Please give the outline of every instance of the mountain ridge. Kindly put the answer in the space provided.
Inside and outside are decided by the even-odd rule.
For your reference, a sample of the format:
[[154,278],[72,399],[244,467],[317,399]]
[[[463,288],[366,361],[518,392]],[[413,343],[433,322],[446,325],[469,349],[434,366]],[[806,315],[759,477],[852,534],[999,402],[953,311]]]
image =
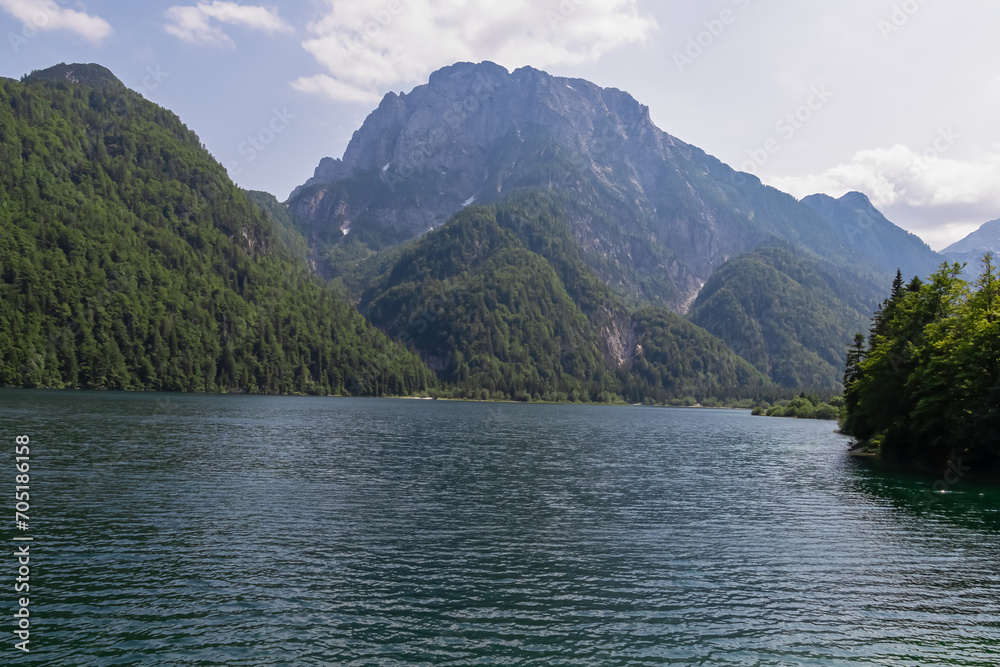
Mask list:
[[[284,205],[267,193],[235,191],[192,132],[169,112],[146,102],[100,65],[59,65],[2,86],[77,104],[69,129],[87,123],[87,139],[52,145],[60,152],[84,145],[93,155],[65,159],[47,175],[65,196],[95,169],[107,171],[97,202],[127,187],[127,199],[111,203],[158,216],[194,253],[223,248],[220,231],[252,261],[278,253],[297,285],[289,294],[312,290],[298,275],[307,269],[328,278],[385,332],[415,345],[398,326],[401,312],[416,316],[442,294],[461,293],[460,309],[447,317],[449,336],[414,348],[442,379],[478,393],[474,378],[491,378],[491,393],[579,393],[594,401],[606,394],[660,400],[738,392],[734,377],[770,392],[765,376],[787,388],[835,390],[850,325],[877,305],[883,279],[898,257],[916,265],[935,257],[924,243],[888,222],[861,193],[797,200],[656,128],[646,107],[622,91],[525,67],[512,72],[491,63],[460,63],[438,71],[410,93],[386,95],[352,139],[342,159],[323,159],[311,179]],[[455,274],[444,269],[457,258],[474,256],[495,237],[507,240]],[[391,350],[342,309],[339,315],[381,351]],[[297,387],[319,386],[303,366],[295,371]],[[214,175],[209,184],[186,173],[191,163]],[[551,330],[546,314],[577,325]],[[502,317],[482,309],[487,302],[507,305]],[[341,378],[320,389],[342,391]],[[163,188],[178,189],[170,206]],[[309,328],[293,313],[296,332]],[[276,382],[274,373],[261,377],[267,387]],[[586,342],[566,348],[566,336]],[[224,190],[230,211],[215,196]],[[282,332],[289,319],[271,325]],[[223,271],[210,280],[230,280]],[[449,234],[427,234],[444,226]],[[412,254],[421,247],[430,258]]]
[[24,77],[24,82],[29,83],[48,81],[66,81],[76,84],[84,84],[92,86],[109,85],[122,88],[126,88],[125,84],[107,68],[95,63],[60,63],[54,66],[40,70],[33,71]]
[[385,336],[295,260],[288,248],[298,232],[288,226],[281,231],[231,180],[177,116],[123,86],[103,67],[63,65],[0,84],[0,249],[0,386],[173,391],[384,395],[413,394],[436,384],[432,375],[418,359]]
[[[818,210],[745,174],[654,126],[647,108],[625,92],[524,67],[513,71],[488,63],[460,63],[440,69],[409,93],[386,95],[353,136],[342,158],[323,158],[310,179],[285,203],[318,256],[327,256],[338,246],[360,245],[377,252],[427,232],[470,203],[490,204],[519,189],[541,188],[560,198],[591,268],[623,294],[663,304],[683,314],[716,269],[730,259],[760,246],[793,242],[803,253],[851,267],[877,282],[894,275],[897,265],[869,249],[876,230],[898,230],[869,204],[875,230],[823,216]],[[892,241],[917,257],[930,250],[917,238],[899,229]]]
[[974,253],[978,252],[983,255],[986,251],[1000,252],[1000,218],[985,223],[972,233],[942,250],[942,254],[951,255]]
[[369,280],[360,300],[359,309],[375,324],[419,353],[426,363],[465,397],[534,397],[605,402],[613,395],[623,396],[630,402],[667,402],[686,398],[762,399],[782,393],[766,377],[704,330],[662,307],[629,308],[587,267],[568,228],[563,208],[548,195],[530,192],[489,206],[470,205],[439,228],[408,243]]
[[[786,385],[799,380],[826,388],[836,387],[843,372],[838,350],[850,344],[852,326],[862,326],[899,267],[911,275],[927,275],[943,260],[921,240],[888,221],[861,192],[836,199],[819,194],[800,201],[726,165],[701,150],[655,127],[646,107],[623,91],[523,67],[512,72],[492,63],[461,63],[440,69],[407,94],[388,93],[354,134],[341,159],[323,158],[312,177],[285,204],[320,264],[357,294],[368,284],[353,267],[365,257],[382,255],[430,232],[467,206],[499,204],[521,192],[544,192],[558,200],[585,263],[605,284],[634,306],[659,305],[690,316]],[[778,281],[785,297],[794,296],[804,322],[773,316],[773,303],[719,282],[749,276],[764,290],[767,276]],[[834,308],[811,320],[800,304],[823,304],[816,284],[828,285],[827,297],[838,294]],[[750,297],[753,307],[741,308],[730,297],[698,302],[704,286],[712,283],[714,293]],[[744,318],[756,333],[751,336],[723,324],[729,318]],[[771,247],[786,249],[805,263],[797,264],[772,253],[753,254]],[[751,257],[736,269],[718,272],[743,257]],[[844,320],[831,328],[834,311]],[[771,362],[791,354],[787,364]],[[830,275],[843,278],[830,287]]]
[[933,272],[945,258],[933,251],[922,239],[889,221],[871,202],[868,196],[854,190],[836,199],[825,194],[815,194],[800,200],[818,213],[843,237],[849,240],[857,253],[871,262],[885,274],[893,274],[899,269],[907,276],[919,275],[926,276]]

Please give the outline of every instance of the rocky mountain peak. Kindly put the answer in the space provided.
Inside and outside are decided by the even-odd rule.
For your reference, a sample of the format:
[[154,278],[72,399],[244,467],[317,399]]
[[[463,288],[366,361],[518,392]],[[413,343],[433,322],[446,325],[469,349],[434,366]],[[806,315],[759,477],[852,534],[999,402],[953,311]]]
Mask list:
[[301,192],[314,185],[319,184],[330,183],[350,175],[350,171],[341,159],[337,158],[323,157],[314,172],[314,175],[301,186],[297,187],[291,194],[289,198],[293,199],[298,196]]
[[69,64],[61,63],[50,68],[34,71],[25,77],[25,82],[54,81],[67,81],[74,84],[97,86],[102,85],[111,85],[117,87],[124,87],[123,83],[107,68],[93,63],[87,64],[75,63]]
[[969,254],[975,260],[988,251],[1000,252],[1000,218],[983,224],[980,228],[944,250],[943,254],[951,256],[961,254]]
[[872,203],[869,197],[861,192],[851,191],[837,199],[821,193],[804,198],[802,202],[817,212],[825,219],[832,229],[852,246],[854,255],[872,262],[883,272],[894,272],[898,269],[908,276],[917,275],[927,275],[935,269],[943,258],[923,242],[919,237],[893,224]]
[[[903,265],[920,265],[933,253],[920,242],[883,219],[860,192],[812,208],[735,170],[654,126],[647,108],[626,92],[525,67],[510,71],[494,63],[457,63],[434,72],[425,83],[404,94],[388,93],[351,139],[342,160],[324,159],[305,189],[298,189],[287,205],[321,256],[340,243],[359,244],[375,251],[421,235],[442,224],[466,205],[494,203],[521,189],[552,192],[565,208],[571,229],[588,262],[606,282],[629,294],[653,299],[684,313],[717,267],[740,254],[769,243],[800,245],[837,261],[854,262],[859,251],[867,268],[880,275]],[[897,264],[900,243],[911,256]],[[871,215],[859,221],[859,210]]]
[[404,94],[388,93],[354,135],[343,156],[343,169],[333,167],[330,157],[324,160],[309,183],[330,182],[361,170],[376,169],[409,171],[429,166],[460,169],[470,152],[480,157],[494,150],[497,144],[533,126],[544,128],[558,143],[573,149],[590,149],[598,141],[625,140],[631,135],[660,134],[650,120],[649,109],[618,89],[603,89],[587,81],[557,77],[530,67],[523,67],[511,72],[493,62],[473,63],[463,62],[443,68],[431,74],[428,83]]
[[874,209],[874,206],[868,196],[862,192],[854,191],[850,191],[838,199],[843,205],[859,208],[865,208]]

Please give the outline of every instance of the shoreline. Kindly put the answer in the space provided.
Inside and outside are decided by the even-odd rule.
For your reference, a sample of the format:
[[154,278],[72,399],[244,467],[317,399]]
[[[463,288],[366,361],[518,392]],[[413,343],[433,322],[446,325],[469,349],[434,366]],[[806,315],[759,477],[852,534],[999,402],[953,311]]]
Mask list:
[[634,407],[749,411],[753,408],[724,405],[717,406],[693,405],[674,405],[614,402],[608,403],[560,401],[519,401],[511,399],[482,399],[440,397],[411,395],[370,396],[297,393],[255,393],[235,390],[231,391],[211,392],[156,390],[35,387],[22,387],[2,386],[0,391],[23,392],[54,392],[103,394],[116,393],[131,395],[224,396],[267,397],[355,399],[380,399],[457,402],[492,404],[601,406],[610,407]]

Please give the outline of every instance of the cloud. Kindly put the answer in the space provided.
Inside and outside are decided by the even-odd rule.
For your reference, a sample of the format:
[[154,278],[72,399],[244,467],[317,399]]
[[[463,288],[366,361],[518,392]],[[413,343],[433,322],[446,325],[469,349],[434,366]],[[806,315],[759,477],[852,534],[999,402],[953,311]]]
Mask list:
[[875,206],[896,223],[922,236],[936,248],[958,239],[984,221],[1000,217],[1000,147],[994,147],[994,152],[972,159],[964,160],[945,156],[950,145],[946,139],[954,133],[941,129],[934,145],[920,152],[904,145],[858,151],[848,163],[835,166],[822,173],[797,177],[762,177],[765,182],[799,198],[819,192],[838,197],[850,191],[859,191],[868,195]]
[[214,0],[211,4],[199,3],[194,6],[172,6],[165,13],[170,22],[165,27],[166,31],[182,40],[201,46],[222,47],[235,47],[234,41],[217,25],[213,24],[213,20],[263,32],[270,34],[281,32],[293,32],[292,28],[278,16],[277,11],[260,6],[245,6],[218,0]]
[[184,7],[176,6],[169,8],[166,12],[167,18],[171,21],[165,26],[166,32],[188,42],[203,46],[230,47],[236,46],[219,26],[212,26],[209,21],[210,17],[197,7]]
[[113,29],[109,23],[102,18],[62,7],[52,0],[0,0],[0,8],[25,24],[41,31],[54,30],[65,30],[73,32],[97,45],[113,33]]
[[524,65],[539,67],[582,64],[596,61],[605,53],[628,44],[648,42],[657,25],[652,18],[639,13],[636,0],[551,0],[541,3],[531,0],[391,0],[375,6],[365,0],[331,0],[328,14],[308,27],[312,37],[302,44],[330,74],[300,79],[293,84],[299,90],[321,93],[336,100],[352,102],[376,100],[387,87],[424,79],[431,71],[455,62],[490,60],[512,69]]
[[309,77],[303,77],[292,83],[293,88],[302,92],[322,94],[336,100],[369,104],[378,102],[380,98],[378,94],[339,81],[327,75],[322,74]]
[[825,192],[831,195],[856,190],[866,192],[875,204],[884,206],[899,205],[928,208],[993,203],[1000,209],[1000,191],[996,188],[1000,178],[1000,154],[992,154],[978,160],[963,161],[916,152],[902,144],[888,149],[863,150],[855,154],[850,163],[838,165],[820,174],[800,177],[777,177],[768,179],[768,183],[797,196],[803,196],[817,192]]

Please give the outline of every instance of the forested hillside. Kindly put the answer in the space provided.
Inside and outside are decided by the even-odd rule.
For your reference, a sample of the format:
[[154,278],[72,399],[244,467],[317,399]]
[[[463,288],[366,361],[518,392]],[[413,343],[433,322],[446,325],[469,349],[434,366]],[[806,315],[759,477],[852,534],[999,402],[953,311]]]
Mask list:
[[280,229],[230,181],[222,167],[204,150],[197,137],[171,113],[144,100],[100,66],[63,66],[0,85],[0,382],[9,386],[155,390],[407,394],[422,390],[436,380],[417,358],[389,340],[305,270],[292,229]]
[[[926,259],[927,250],[880,218],[888,240],[856,270],[848,269],[858,216],[874,218],[870,203],[857,197],[813,202],[828,218],[654,129],[640,104],[615,91],[589,87],[553,122],[581,140],[569,148],[537,117],[492,143],[489,206],[466,206],[451,221],[418,238],[373,220],[374,209],[352,217],[307,222],[268,193],[239,191],[194,135],[171,113],[146,101],[99,65],[61,65],[0,86],[0,384],[9,386],[385,395],[410,394],[432,389],[457,397],[666,403],[720,400],[771,400],[803,389],[830,392],[840,388],[843,346],[879,300],[870,281],[892,257]],[[299,206],[318,192],[351,198],[362,191],[389,207],[422,195],[428,183],[407,167],[405,180],[385,181],[403,166],[368,171],[329,160],[324,172],[333,182],[315,181],[295,194]],[[550,95],[554,79],[532,69],[510,77],[494,67],[449,69],[442,96],[486,73],[517,85],[524,109],[538,110],[525,82],[536,81]],[[639,204],[622,197],[620,183],[580,159],[589,154],[649,177],[650,200]],[[603,139],[573,113],[599,101],[615,124]],[[622,152],[621,133],[630,128],[654,142],[652,153],[636,164]],[[380,165],[381,149],[366,139],[355,147]],[[667,308],[688,308],[687,294],[701,287],[687,320]],[[463,130],[470,141],[478,136],[474,122]],[[725,227],[728,249],[713,240]],[[410,111],[422,118],[428,111],[418,103]]]
[[857,438],[865,448],[887,460],[927,466],[941,466],[950,460],[980,470],[1000,471],[1000,280],[994,258],[987,254],[978,280],[971,284],[961,278],[962,264],[945,264],[925,282],[916,277],[907,286],[900,275],[893,284],[891,294],[873,320],[868,339],[859,334],[849,354],[845,379],[847,415],[842,429]]
[[725,261],[764,244],[784,241],[845,264],[859,264],[853,243],[812,208],[748,175],[739,173],[702,150],[664,132],[653,123],[648,108],[623,91],[582,80],[557,77],[527,66],[510,72],[495,63],[457,63],[432,73],[427,82],[403,94],[388,93],[354,134],[341,159],[324,158],[309,181],[293,192],[287,204],[300,228],[318,256],[325,257],[342,245],[361,244],[378,253],[441,226],[469,203],[494,204],[523,189],[542,189],[561,202],[571,229],[582,248],[584,260],[605,283],[640,302],[662,305],[683,314],[701,287]]
[[[882,288],[899,267],[909,274],[927,274],[942,261],[922,240],[891,223],[859,192],[836,199],[817,194],[801,201],[727,165],[703,151],[657,128],[646,107],[623,91],[580,80],[556,77],[527,66],[511,72],[493,63],[457,63],[431,74],[427,82],[404,94],[388,93],[354,134],[341,159],[323,158],[310,180],[292,193],[286,206],[309,244],[315,269],[339,280],[346,292],[357,294],[374,274],[385,270],[404,244],[440,227],[465,206],[498,204],[525,191],[542,191],[558,200],[585,265],[631,307],[664,306],[702,325],[784,387],[826,392],[839,390],[843,369],[842,349],[880,301]],[[769,246],[783,249],[783,256],[761,254]],[[364,265],[367,277],[350,269]]]
[[764,247],[731,260],[718,269],[701,291],[689,314],[692,321],[727,342],[734,350],[777,383],[786,387],[830,391],[839,390],[843,366],[843,351],[855,332],[864,328],[877,300],[867,281],[816,259],[805,259],[788,248]]
[[467,208],[445,226],[384,257],[372,256],[346,264],[345,283],[369,282],[359,303],[373,323],[415,348],[444,381],[455,385],[461,395],[477,397],[604,401],[618,397],[633,402],[662,402],[680,398],[760,398],[777,392],[767,379],[707,332],[663,308],[649,307],[634,313],[589,269],[567,224],[564,211],[550,196],[527,192],[495,206]]

